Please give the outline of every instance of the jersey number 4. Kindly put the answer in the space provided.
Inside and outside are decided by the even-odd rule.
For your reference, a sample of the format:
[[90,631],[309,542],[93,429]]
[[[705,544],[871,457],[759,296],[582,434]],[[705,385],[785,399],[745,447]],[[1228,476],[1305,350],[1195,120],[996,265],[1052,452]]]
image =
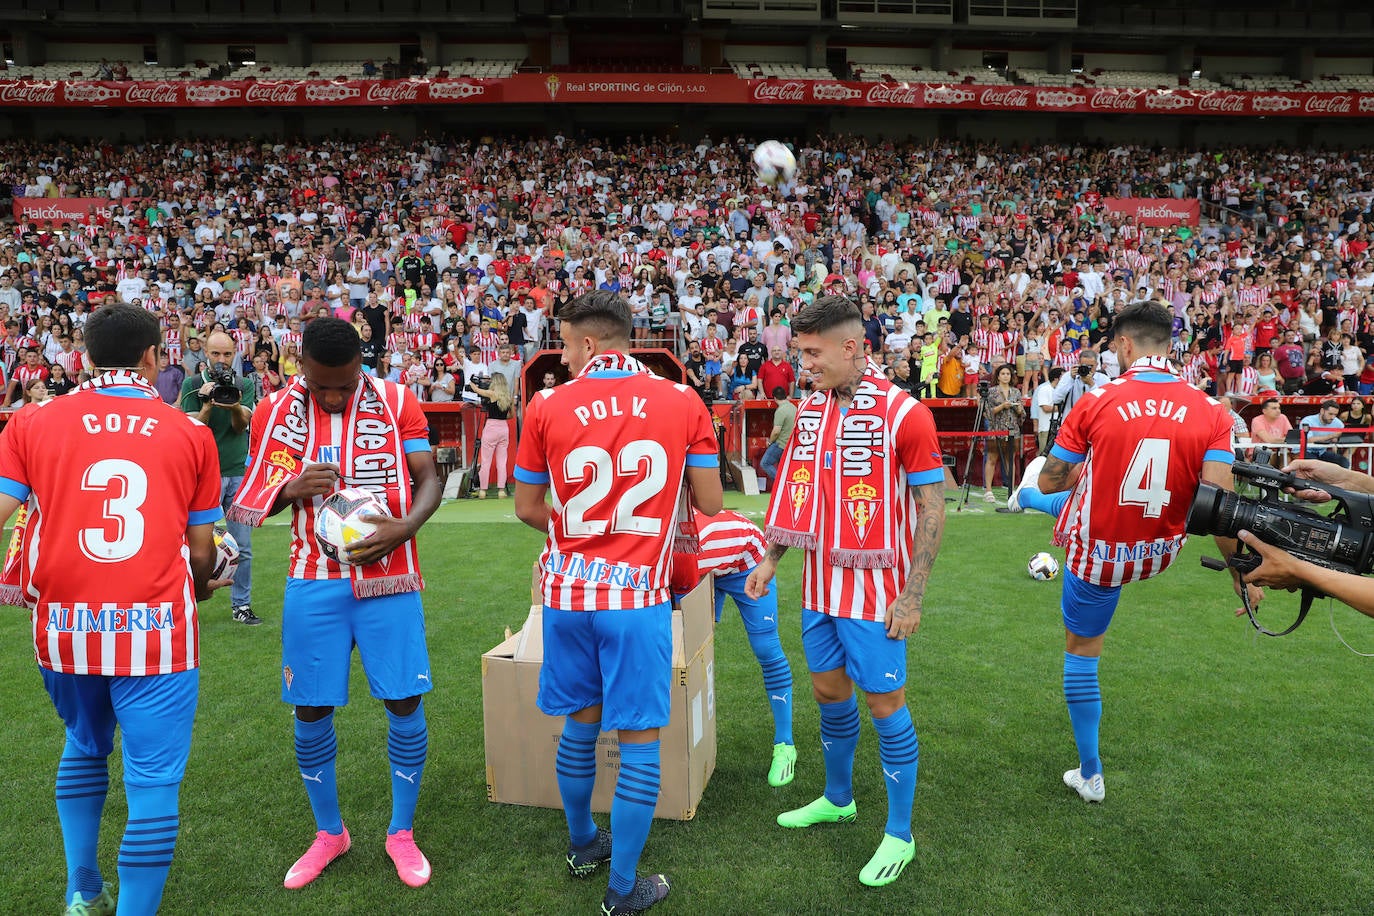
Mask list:
[[[96,562],[109,563],[127,561],[137,554],[143,545],[145,533],[145,518],[139,510],[147,498],[148,480],[146,473],[140,465],[124,459],[102,459],[87,467],[80,487],[85,490],[106,494],[103,507],[104,525],[82,529],[79,534],[80,549],[85,556]],[[113,540],[108,536],[112,528],[114,535]]]
[[1138,443],[1122,481],[1119,497],[1121,505],[1141,506],[1145,518],[1158,518],[1162,513],[1162,508],[1170,504],[1171,494],[1167,488],[1170,448],[1170,440],[1158,438],[1145,438]]
[[[634,440],[624,445],[614,457],[600,446],[580,446],[571,450],[564,460],[563,475],[567,482],[579,486],[563,507],[562,522],[564,531],[569,538],[601,536],[608,533],[656,536],[662,532],[662,520],[635,514],[643,504],[662,491],[667,480],[668,458],[664,448],[653,440]],[[617,495],[609,519],[587,518],[610,494],[617,479],[636,479],[643,469],[643,478]]]

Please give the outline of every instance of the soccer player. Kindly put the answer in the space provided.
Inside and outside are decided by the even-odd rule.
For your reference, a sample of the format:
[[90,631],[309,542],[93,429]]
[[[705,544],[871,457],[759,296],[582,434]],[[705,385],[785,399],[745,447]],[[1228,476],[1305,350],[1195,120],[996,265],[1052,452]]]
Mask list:
[[918,740],[906,702],[907,639],[919,627],[925,589],[944,529],[944,470],[930,410],[886,379],[881,369],[864,355],[864,329],[859,308],[845,296],[826,296],[805,307],[791,322],[805,368],[815,376],[817,392],[801,404],[769,507],[766,555],[746,580],[746,593],[757,600],[766,594],[780,558],[790,546],[804,547],[802,628],[803,644],[821,719],[820,727],[826,773],[825,794],[806,806],[779,815],[778,824],[791,828],[854,821],[856,812],[851,779],[860,726],[854,685],[863,690],[879,742],[879,753],[888,794],[888,815],[881,844],[859,875],[862,884],[882,887],[897,879],[916,854],[911,828],[919,751]]
[[[1172,329],[1172,313],[1158,302],[1132,302],[1120,312],[1114,325],[1119,354],[1128,369],[1119,378],[1088,392],[1066,416],[1049,454],[1030,463],[1020,486],[1008,499],[1009,509],[1032,508],[1056,516],[1055,542],[1067,548],[1067,567],[1062,589],[1062,615],[1067,634],[1062,686],[1079,755],[1079,766],[1064,773],[1064,783],[1089,802],[1101,802],[1106,795],[1099,750],[1099,727],[1102,703],[1097,670],[1104,640],[1124,584],[1161,574],[1173,562],[1184,544],[1187,512],[1201,480],[1232,489],[1232,420],[1218,402],[1171,373],[1167,357]],[[1236,552],[1236,541],[1220,537],[1215,540],[1226,558]],[[1251,597],[1256,604],[1261,596],[1256,588]]]
[[715,621],[719,624],[726,598],[732,598],[741,616],[748,640],[762,671],[764,692],[769,702],[774,722],[773,748],[768,780],[771,786],[780,787],[791,783],[794,777],[796,754],[792,731],[792,672],[779,638],[776,582],[770,579],[766,594],[757,599],[750,597],[745,588],[748,576],[764,557],[765,541],[759,527],[738,512],[723,510],[711,519],[697,512],[695,519],[700,550],[694,558],[675,553],[673,564],[673,587],[680,595],[689,592],[707,575],[714,576]]
[[[578,297],[560,313],[563,357],[573,381],[537,393],[530,403],[516,459],[516,516],[548,537],[539,561],[545,652],[537,703],[545,714],[566,717],[555,768],[572,844],[565,860],[573,877],[585,878],[609,860],[611,877],[601,910],[603,916],[622,916],[642,912],[666,897],[670,887],[664,875],[637,877],[636,868],[650,828],[660,785],[659,730],[668,724],[672,670],[670,560],[675,540],[681,551],[691,546],[692,515],[682,499],[685,482],[693,507],[710,516],[720,511],[722,498],[715,434],[704,404],[690,387],[655,377],[627,354],[632,330],[629,304],[610,290],[597,290]],[[597,736],[602,729],[619,731],[620,767],[608,832],[595,825],[591,812]]]
[[30,507],[18,552],[21,596],[10,594],[5,600],[33,607],[34,644],[44,684],[67,730],[56,781],[56,803],[67,861],[67,914],[114,914],[112,887],[103,881],[96,854],[115,728],[121,728],[128,820],[118,859],[119,913],[145,916],[158,910],[179,829],[178,794],[190,748],[199,677],[197,602],[228,581],[210,581],[215,555],[211,526],[221,518],[217,449],[209,430],[163,401],[154,387],[161,333],[157,317],[137,306],[121,304],[99,308],[85,324],[86,347],[98,375],[71,393],[16,413],[0,436],[0,516],[7,520],[26,501]]
[[[252,525],[291,506],[293,532],[282,616],[282,698],[293,706],[296,759],[317,826],[316,840],[288,871],[283,884],[292,890],[309,884],[352,843],[341,817],[336,786],[334,708],[346,704],[352,647],[357,646],[373,697],[383,700],[388,720],[387,746],[392,792],[392,812],[385,845],[402,882],[415,888],[428,882],[432,868],[413,838],[413,821],[429,743],[422,696],[432,688],[420,592],[423,587],[414,537],[439,505],[441,494],[424,416],[416,399],[403,386],[363,375],[359,335],[348,322],[330,316],[313,319],[303,332],[300,376],[258,405],[250,429],[249,468],[229,513]],[[313,534],[316,516],[327,496],[342,486],[368,488],[386,501],[391,517],[372,517],[378,530],[352,548],[346,565],[324,556]]]

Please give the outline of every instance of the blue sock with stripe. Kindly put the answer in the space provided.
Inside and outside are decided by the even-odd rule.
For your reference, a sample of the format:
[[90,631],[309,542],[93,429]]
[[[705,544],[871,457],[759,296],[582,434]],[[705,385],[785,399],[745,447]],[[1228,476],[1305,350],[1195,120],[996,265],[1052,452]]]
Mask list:
[[825,798],[833,804],[842,807],[853,802],[852,785],[854,760],[858,742],[860,723],[856,697],[852,695],[845,700],[835,703],[818,703],[820,714],[820,731],[826,774]]
[[792,720],[793,681],[790,665],[784,652],[777,632],[773,630],[760,633],[748,633],[748,640],[762,670],[764,688],[770,704],[775,728],[773,744],[793,744]]
[[298,766],[318,828],[337,836],[344,832],[337,794],[336,773],[337,742],[332,712],[314,723],[295,718],[295,749]]
[[391,771],[393,811],[388,833],[412,829],[423,772],[427,756],[428,736],[423,700],[411,714],[400,716],[387,709],[389,723],[387,741],[388,755]]
[[885,833],[908,842],[912,840],[911,825],[918,771],[919,741],[907,707],[903,706],[886,718],[874,717],[872,721],[878,735],[880,760],[888,795],[888,814]]
[[611,810],[611,829],[613,837],[609,890],[623,896],[633,890],[638,862],[649,833],[660,787],[660,741],[620,745],[620,769]]
[[1025,487],[1019,492],[1018,501],[1023,509],[1033,509],[1058,518],[1071,495],[1072,490],[1051,494],[1044,494],[1036,487]]
[[147,787],[126,785],[129,818],[120,848],[118,862],[119,889],[118,910],[122,913],[152,916],[158,910],[172,859],[179,826],[178,803],[179,785]]
[[59,763],[56,781],[56,805],[62,832],[67,868],[67,904],[71,903],[78,892],[87,903],[99,896],[103,888],[103,878],[98,865],[97,850],[100,824],[109,784],[107,758],[86,756],[68,739]]
[[565,723],[557,749],[555,763],[556,777],[566,817],[572,846],[581,848],[596,837],[596,825],[592,816],[591,805],[596,773],[596,745],[601,723],[583,723],[565,716]]
[[1080,656],[1065,652],[1063,673],[1063,690],[1080,759],[1081,774],[1086,779],[1101,772],[1099,753],[1099,729],[1102,710],[1101,694],[1098,678],[1099,658]]

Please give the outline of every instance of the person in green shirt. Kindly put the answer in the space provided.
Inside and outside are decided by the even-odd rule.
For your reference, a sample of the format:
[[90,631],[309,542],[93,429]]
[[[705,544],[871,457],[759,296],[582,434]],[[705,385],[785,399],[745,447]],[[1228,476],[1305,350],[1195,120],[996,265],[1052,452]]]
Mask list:
[[935,334],[929,331],[925,334],[918,351],[920,363],[919,375],[920,383],[920,396],[927,397],[934,397],[934,387],[938,377],[939,345]]
[[[181,388],[180,405],[182,410],[210,428],[214,436],[220,463],[222,508],[227,509],[242,482],[248,453],[248,428],[256,398],[256,388],[253,380],[235,377],[234,385],[238,390],[238,399],[215,395],[219,385],[211,376],[217,369],[232,374],[237,355],[234,339],[224,332],[217,331],[209,335],[204,344],[207,362],[201,371],[187,377]],[[252,626],[263,622],[251,611],[251,577],[252,573],[251,528],[241,523],[227,520],[226,527],[239,546],[240,557],[230,594],[231,611],[234,620]]]
[[767,479],[770,491],[778,474],[778,464],[795,425],[797,408],[786,396],[787,392],[780,387],[775,387],[772,396],[777,399],[777,405],[767,447],[760,461],[760,469]]

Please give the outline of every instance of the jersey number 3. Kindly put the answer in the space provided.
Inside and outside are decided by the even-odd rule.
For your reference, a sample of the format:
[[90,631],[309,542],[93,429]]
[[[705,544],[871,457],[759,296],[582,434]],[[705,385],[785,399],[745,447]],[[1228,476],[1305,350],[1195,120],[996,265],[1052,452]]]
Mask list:
[[[89,466],[83,475],[81,486],[83,490],[104,493],[103,526],[83,528],[79,534],[80,549],[86,557],[96,562],[109,563],[126,561],[134,557],[142,547],[145,534],[145,521],[140,509],[147,497],[148,479],[145,471],[139,464],[123,459],[102,459]],[[113,540],[108,536],[112,527],[114,535]]]
[[1157,518],[1161,516],[1163,507],[1168,506],[1171,498],[1167,485],[1170,449],[1170,440],[1158,438],[1145,438],[1138,443],[1122,481],[1119,497],[1121,505],[1141,506],[1144,518]]
[[[662,491],[667,479],[668,458],[664,448],[653,440],[635,440],[625,444],[615,457],[599,446],[580,446],[571,450],[564,460],[563,477],[571,484],[580,485],[564,506],[562,522],[566,535],[571,538],[600,536],[608,533],[658,536],[663,528],[659,518],[634,514],[644,503]],[[643,478],[618,494],[609,519],[587,518],[589,514],[610,495],[617,478],[634,478],[639,476],[643,467]]]

